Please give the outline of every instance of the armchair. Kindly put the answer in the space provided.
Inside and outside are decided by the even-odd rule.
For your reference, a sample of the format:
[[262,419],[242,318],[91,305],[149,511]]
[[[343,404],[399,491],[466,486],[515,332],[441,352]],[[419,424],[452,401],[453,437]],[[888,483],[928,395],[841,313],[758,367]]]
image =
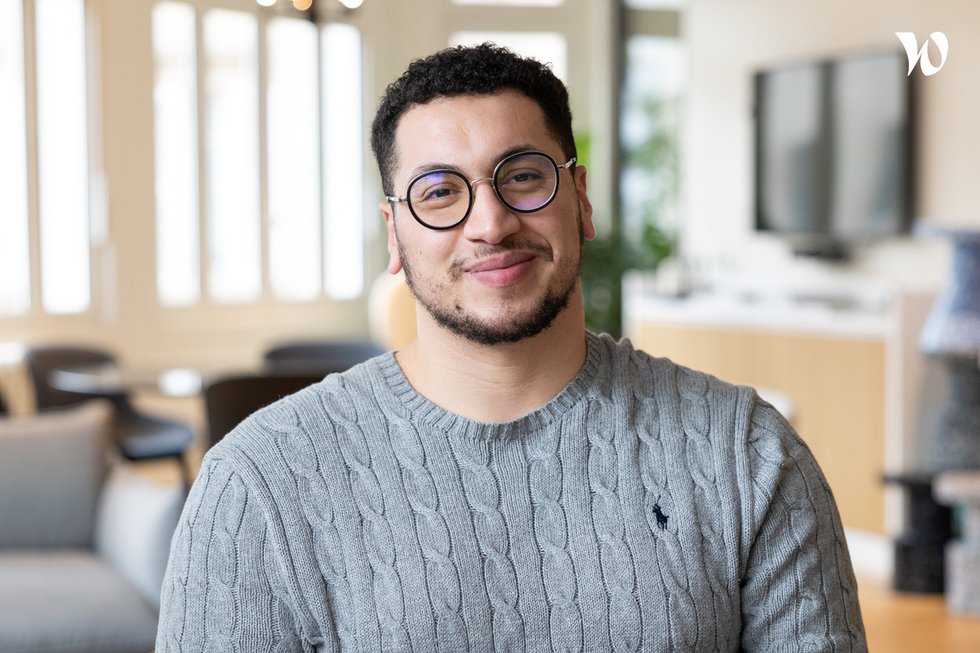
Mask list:
[[160,589],[172,535],[185,497],[182,486],[163,487],[135,472],[127,462],[109,460],[112,408],[107,402],[97,401],[30,417],[0,418],[0,652],[147,653],[154,645]]

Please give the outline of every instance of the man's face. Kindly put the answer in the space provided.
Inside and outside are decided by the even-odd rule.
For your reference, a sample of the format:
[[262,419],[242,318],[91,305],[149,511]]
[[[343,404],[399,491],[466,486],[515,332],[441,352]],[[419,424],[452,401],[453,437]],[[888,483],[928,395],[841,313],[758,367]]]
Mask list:
[[[498,200],[489,181],[478,183],[473,187],[473,206],[465,223],[449,231],[434,231],[423,226],[414,220],[406,203],[380,205],[388,226],[389,271],[396,272],[402,268],[419,304],[443,327],[472,341],[488,344],[515,342],[535,335],[549,326],[577,290],[582,241],[594,237],[591,209],[585,190],[585,169],[579,166],[573,171],[559,170],[558,194],[552,203],[537,213],[515,214]],[[545,124],[540,106],[522,94],[508,91],[493,95],[444,98],[411,108],[401,118],[396,131],[397,166],[393,173],[395,194],[404,194],[410,180],[422,169],[435,166],[457,170],[469,179],[490,177],[499,159],[516,148],[543,151],[562,164],[567,160]]]

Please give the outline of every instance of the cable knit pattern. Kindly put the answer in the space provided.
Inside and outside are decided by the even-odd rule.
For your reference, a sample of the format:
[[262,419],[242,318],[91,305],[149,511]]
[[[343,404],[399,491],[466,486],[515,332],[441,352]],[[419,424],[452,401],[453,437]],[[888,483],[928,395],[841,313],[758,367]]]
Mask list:
[[[302,650],[295,638],[291,636],[296,630],[292,613],[287,609],[288,591],[280,574],[272,573],[267,576],[271,592],[274,599],[269,610],[269,631],[254,634],[254,639],[249,639],[242,648],[246,650],[268,650],[272,653],[298,653]],[[276,569],[279,563],[274,549],[267,540],[263,547],[264,551],[262,559],[268,569]],[[275,643],[262,648],[258,643],[264,635]]]
[[357,410],[349,395],[340,395],[331,412],[337,426],[337,433],[345,436],[342,448],[346,463],[351,471],[351,486],[357,507],[364,522],[365,550],[374,575],[374,595],[382,631],[382,649],[387,650],[405,650],[410,648],[409,636],[404,627],[404,600],[399,576],[395,568],[396,548],[386,513],[385,495],[372,464],[370,447],[366,435],[357,423]]
[[[178,653],[182,650],[180,643],[186,629],[188,589],[191,571],[191,553],[194,542],[193,527],[201,506],[202,490],[208,486],[212,467],[203,465],[195,486],[197,492],[188,497],[182,515],[180,524],[187,536],[173,541],[171,555],[175,562],[170,564],[168,577],[163,584],[161,595],[161,605],[167,605],[172,622],[166,636],[164,644],[168,650]],[[159,641],[157,648],[162,647]]]
[[[727,501],[719,495],[719,486],[715,472],[715,462],[719,457],[713,449],[716,443],[709,432],[711,425],[709,401],[709,378],[686,369],[678,372],[678,386],[681,398],[681,421],[685,438],[687,459],[691,477],[694,482],[694,507],[699,514],[710,510],[711,506],[724,505]],[[732,644],[724,642],[724,632],[716,630],[721,619],[731,613],[730,592],[722,575],[729,570],[720,565],[714,565],[707,568],[706,578],[711,590],[711,602],[700,607],[712,610],[699,632],[699,637],[713,643],[716,650],[726,650]],[[704,560],[719,551],[733,551],[734,543],[725,541],[721,532],[721,520],[702,520],[697,523],[701,532],[699,557]]]
[[157,652],[284,651],[867,651],[853,575],[833,497],[808,448],[781,416],[753,392],[633,350],[629,344],[586,333],[588,355],[581,371],[555,398],[535,412],[506,424],[482,424],[447,412],[413,390],[390,353],[326,379],[251,416],[208,453],[175,533],[162,600]]
[[[635,581],[634,565],[631,553],[624,540],[623,512],[616,492],[619,475],[618,455],[613,440],[612,426],[603,424],[601,419],[593,417],[589,421],[596,425],[587,432],[591,446],[589,457],[589,477],[594,499],[593,517],[600,548],[602,578],[609,593],[609,628],[613,649],[617,651],[635,651],[639,649],[641,631],[638,606],[633,596]],[[590,407],[590,413],[597,414],[602,412],[602,406],[594,402]]]
[[[337,527],[337,518],[325,474],[318,466],[314,447],[310,435],[304,431],[297,429],[278,431],[277,426],[265,418],[264,423],[271,433],[275,433],[278,449],[297,482],[300,507],[313,530],[312,534],[318,568],[331,591],[336,634],[342,646],[354,647],[356,637],[352,621],[353,609],[349,585],[347,579],[341,535]],[[292,422],[298,424],[298,414]],[[279,586],[279,596],[285,588]]]
[[452,558],[450,534],[440,509],[438,492],[427,466],[426,455],[417,429],[405,418],[392,419],[392,428],[389,433],[395,454],[402,468],[402,476],[408,500],[415,514],[415,520],[426,568],[428,599],[435,613],[437,637],[441,649],[449,652],[469,649],[465,626],[461,614],[461,591],[460,578]]
[[491,470],[491,442],[466,439],[454,443],[454,453],[460,468],[465,492],[471,506],[474,531],[484,559],[484,580],[493,611],[492,616],[494,650],[507,652],[523,650],[523,623],[517,609],[518,592],[516,575],[509,556],[509,535],[505,521],[500,512],[500,492],[497,479]]
[[568,436],[551,429],[540,438],[533,439],[528,446],[528,456],[530,464],[530,488],[534,511],[535,537],[543,552],[542,569],[545,590],[549,607],[549,629],[560,653],[576,653],[583,651],[582,626],[582,615],[576,603],[577,586],[573,563],[568,548],[568,532],[567,517],[561,503],[562,485],[562,472],[558,449],[560,438]]
[[209,642],[213,651],[232,651],[236,624],[234,607],[236,602],[234,589],[237,584],[238,566],[238,557],[236,549],[236,542],[245,506],[245,492],[239,479],[233,479],[227,486],[218,503],[214,536],[209,553],[208,575],[210,582],[209,591],[212,595],[207,599],[218,606],[213,619],[205,623],[209,633]]
[[[667,604],[663,612],[666,619],[667,638],[675,644],[677,650],[695,650],[695,642],[699,625],[685,561],[683,557],[684,550],[678,538],[677,513],[671,500],[671,489],[663,472],[667,467],[663,444],[660,438],[660,410],[656,401],[643,393],[635,397],[640,415],[636,421],[636,430],[640,445],[640,474],[644,490],[644,512],[649,530],[655,535],[656,557],[656,577],[663,586],[667,596]],[[642,393],[643,387],[634,383],[634,391]]]

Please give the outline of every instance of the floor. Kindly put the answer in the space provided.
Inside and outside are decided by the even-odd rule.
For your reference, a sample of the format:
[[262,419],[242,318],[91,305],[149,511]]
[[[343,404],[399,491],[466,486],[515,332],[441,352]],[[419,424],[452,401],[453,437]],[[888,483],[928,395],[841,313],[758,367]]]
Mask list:
[[898,593],[891,591],[886,580],[869,577],[859,577],[859,593],[868,640],[869,650],[875,653],[980,653],[980,617],[954,617],[947,614],[942,595],[930,595]]

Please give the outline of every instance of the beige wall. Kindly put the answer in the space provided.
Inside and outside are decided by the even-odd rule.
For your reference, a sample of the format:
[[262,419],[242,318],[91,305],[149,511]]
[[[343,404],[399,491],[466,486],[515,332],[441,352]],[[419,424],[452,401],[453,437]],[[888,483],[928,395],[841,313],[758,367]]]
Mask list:
[[851,272],[893,280],[907,287],[935,287],[946,274],[947,244],[899,239],[865,250],[848,269],[832,271],[813,262],[794,260],[776,240],[752,234],[752,170],[751,75],[756,69],[789,60],[819,57],[877,48],[902,48],[894,32],[913,31],[921,42],[933,31],[944,31],[950,42],[948,60],[939,74],[921,80],[917,215],[946,223],[980,227],[980,185],[976,179],[980,159],[980,3],[972,0],[692,0],[682,28],[690,49],[690,71],[684,156],[686,221],[683,229],[685,248],[701,271],[716,279],[737,273],[809,278]]

